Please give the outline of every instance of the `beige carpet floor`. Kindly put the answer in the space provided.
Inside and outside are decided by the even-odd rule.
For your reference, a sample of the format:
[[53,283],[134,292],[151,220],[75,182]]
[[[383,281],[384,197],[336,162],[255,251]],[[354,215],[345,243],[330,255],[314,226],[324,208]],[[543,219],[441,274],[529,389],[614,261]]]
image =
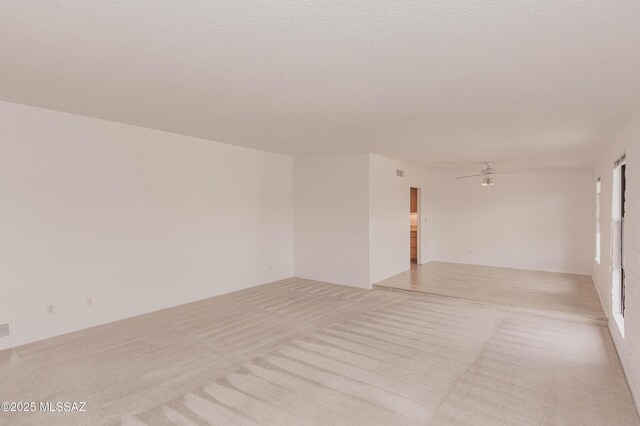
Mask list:
[[181,425],[325,424],[330,425],[639,425],[640,422],[607,328],[591,321],[517,312],[505,307],[480,305],[463,300],[383,290],[362,290],[297,279],[286,280],[241,291],[0,352],[0,401],[86,401],[86,413],[0,413],[1,424],[64,425],[72,424]]
[[493,267],[439,262],[432,262],[422,265],[413,264],[410,270],[376,284],[377,287],[385,287],[465,299],[528,309],[548,311],[581,316],[602,320],[607,320],[604,313],[591,277],[587,275],[568,274]]

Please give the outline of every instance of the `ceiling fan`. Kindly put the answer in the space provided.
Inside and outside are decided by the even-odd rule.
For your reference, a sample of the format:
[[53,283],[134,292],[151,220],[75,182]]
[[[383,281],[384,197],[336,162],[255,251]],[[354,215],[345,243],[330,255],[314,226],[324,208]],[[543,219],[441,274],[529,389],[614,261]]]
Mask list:
[[482,183],[481,181],[482,186],[492,186],[495,184],[494,180],[494,176],[497,172],[492,166],[492,162],[485,162],[485,168],[481,170],[479,174],[463,176],[456,177],[455,179],[464,179],[476,177],[482,177]]

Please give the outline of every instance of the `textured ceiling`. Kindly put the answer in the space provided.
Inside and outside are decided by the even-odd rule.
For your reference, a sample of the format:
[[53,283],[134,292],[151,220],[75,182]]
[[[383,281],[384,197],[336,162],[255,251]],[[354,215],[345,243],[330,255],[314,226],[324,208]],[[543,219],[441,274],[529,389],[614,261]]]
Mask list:
[[0,99],[206,138],[212,140],[290,154],[371,152],[418,164],[447,168],[452,164],[490,160],[514,168],[587,168],[602,145],[610,142],[640,100],[640,2],[636,0],[497,0],[237,1],[73,1],[4,1],[0,3]]

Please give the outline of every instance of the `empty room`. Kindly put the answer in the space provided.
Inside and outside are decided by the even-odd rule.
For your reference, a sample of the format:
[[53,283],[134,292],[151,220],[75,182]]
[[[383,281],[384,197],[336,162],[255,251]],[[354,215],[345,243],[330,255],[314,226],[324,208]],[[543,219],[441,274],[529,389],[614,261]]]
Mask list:
[[479,0],[311,1],[9,1],[0,2],[0,425],[640,425],[640,3],[636,0],[483,1]]

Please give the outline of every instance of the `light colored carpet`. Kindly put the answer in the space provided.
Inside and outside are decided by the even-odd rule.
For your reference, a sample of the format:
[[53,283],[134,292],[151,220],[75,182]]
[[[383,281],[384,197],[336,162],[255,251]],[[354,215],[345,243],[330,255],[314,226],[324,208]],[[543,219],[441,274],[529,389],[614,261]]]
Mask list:
[[431,262],[423,265],[412,265],[411,270],[378,283],[376,287],[385,287],[465,299],[522,308],[555,312],[582,316],[600,320],[606,320],[591,276],[472,265],[437,262]]
[[69,424],[196,425],[202,424],[389,425],[435,424],[440,425],[639,425],[639,420],[607,328],[592,322],[521,313],[496,306],[481,306],[468,301],[382,290],[363,290],[296,279],[282,281],[0,352],[0,400],[43,401],[88,401],[86,414],[0,414],[3,424],[63,425]]

